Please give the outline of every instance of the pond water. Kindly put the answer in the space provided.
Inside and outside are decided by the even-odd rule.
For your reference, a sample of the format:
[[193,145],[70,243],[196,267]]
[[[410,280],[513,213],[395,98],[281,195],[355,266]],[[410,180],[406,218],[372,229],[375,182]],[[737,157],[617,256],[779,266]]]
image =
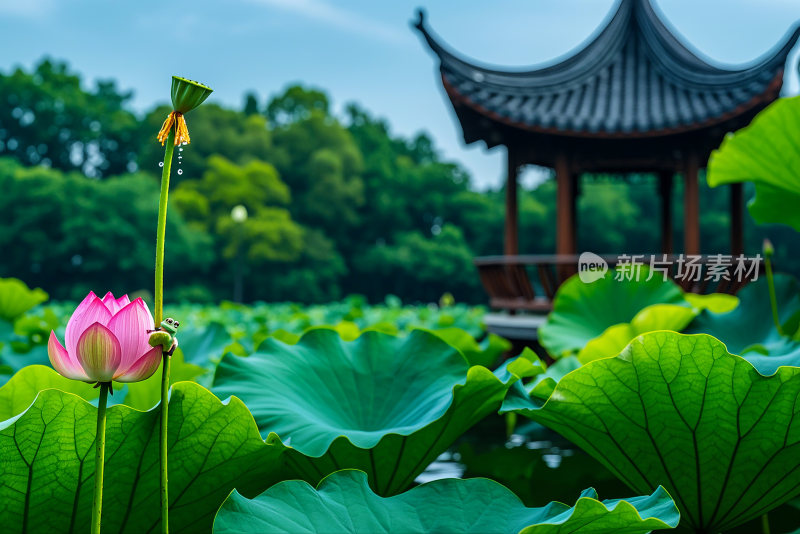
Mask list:
[[[570,444],[565,447],[565,443],[557,444],[552,441],[533,438],[527,435],[514,433],[502,445],[505,449],[510,450],[517,448],[533,451],[538,451],[539,456],[546,466],[551,469],[558,469],[564,458],[572,457],[576,452]],[[459,446],[457,445],[443,453],[433,462],[415,479],[415,483],[420,484],[446,478],[463,478],[468,467],[462,461],[462,454],[458,452]],[[487,449],[492,450],[491,444],[487,443]]]

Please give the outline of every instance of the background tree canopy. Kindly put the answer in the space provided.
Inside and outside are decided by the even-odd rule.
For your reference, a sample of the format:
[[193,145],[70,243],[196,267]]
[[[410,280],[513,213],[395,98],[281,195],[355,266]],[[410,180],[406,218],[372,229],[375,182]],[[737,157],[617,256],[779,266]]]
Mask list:
[[[243,276],[246,300],[328,301],[355,292],[377,301],[392,293],[406,300],[434,301],[447,291],[463,302],[482,302],[484,298],[472,262],[473,256],[502,253],[504,207],[502,190],[475,191],[467,172],[456,163],[441,160],[433,141],[422,132],[411,139],[393,135],[388,124],[352,102],[341,115],[333,113],[325,91],[293,84],[267,101],[252,93],[245,95],[241,110],[208,103],[186,117],[194,141],[179,154],[179,174],[173,172],[167,264],[168,300],[212,300],[231,297],[235,276]],[[44,59],[29,72],[22,69],[0,74],[0,250],[0,276],[13,276],[45,289],[55,298],[79,298],[88,289],[126,291],[151,287],[159,167],[163,149],[154,137],[169,109],[161,105],[140,116],[129,108],[131,94],[120,91],[113,81],[98,82],[91,89],[65,63]],[[658,196],[653,176],[639,175],[611,183],[603,176],[584,176],[578,205],[579,249],[603,253],[649,253],[658,249]],[[554,250],[555,188],[552,179],[520,191],[520,250],[524,253],[550,253]],[[727,191],[701,189],[702,244],[705,253],[726,253],[729,248]],[[788,255],[800,238],[788,228],[756,225],[747,217],[748,251],[755,252],[766,233],[778,244],[777,261],[782,270],[800,271],[800,265]],[[680,186],[675,192],[676,242],[680,242]],[[247,209],[248,219],[236,223],[230,211],[240,205]]]

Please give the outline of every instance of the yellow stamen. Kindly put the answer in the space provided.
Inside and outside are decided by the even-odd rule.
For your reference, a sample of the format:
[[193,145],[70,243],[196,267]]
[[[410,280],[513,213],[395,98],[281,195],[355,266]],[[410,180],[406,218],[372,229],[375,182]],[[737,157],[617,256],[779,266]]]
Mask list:
[[190,142],[190,138],[185,119],[182,113],[176,111],[172,111],[165,120],[158,134],[157,138],[163,146],[166,141],[171,130],[175,127],[175,136],[174,145],[189,144]]

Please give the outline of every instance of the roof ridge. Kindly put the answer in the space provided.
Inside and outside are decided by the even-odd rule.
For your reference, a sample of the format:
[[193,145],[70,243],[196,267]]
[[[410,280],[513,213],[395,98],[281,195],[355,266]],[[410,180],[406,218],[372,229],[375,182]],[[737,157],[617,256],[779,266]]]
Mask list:
[[[664,135],[669,132],[696,129],[731,120],[764,106],[779,96],[787,56],[800,37],[800,25],[783,42],[755,63],[739,68],[724,68],[712,64],[692,49],[649,0],[619,0],[616,8],[590,39],[568,56],[552,64],[531,70],[509,71],[480,66],[458,55],[436,39],[426,25],[424,11],[419,10],[415,26],[440,61],[440,70],[445,89],[463,125],[467,108],[489,121],[531,130],[570,135]],[[465,128],[465,139],[475,140],[474,132],[468,135]],[[481,131],[489,126],[473,126]]]
[[721,68],[710,63],[679,38],[680,34],[666,23],[650,0],[620,0],[616,9],[590,38],[559,61],[525,69],[513,70],[483,66],[458,54],[434,37],[426,23],[424,10],[417,9],[417,21],[411,24],[421,35],[446,68],[486,86],[501,85],[512,87],[527,85],[535,78],[537,87],[570,85],[595,75],[613,62],[629,40],[632,30],[645,44],[648,57],[661,73],[674,83],[698,89],[762,79],[767,69],[773,77],[776,70],[783,66],[790,52],[800,37],[800,23],[784,37],[783,42],[750,64],[739,68]]
[[[599,72],[614,60],[614,53],[618,52],[624,45],[630,29],[630,21],[633,15],[632,3],[641,0],[621,0],[618,7],[606,21],[596,29],[591,37],[563,56],[564,60],[517,70],[506,70],[480,65],[454,52],[446,45],[436,39],[426,24],[426,13],[422,8],[417,9],[417,21],[411,23],[412,27],[419,31],[431,49],[439,58],[442,64],[479,83],[491,84],[493,76],[501,76],[505,78],[526,78],[532,76],[552,78],[545,85],[557,85],[570,84],[576,76],[582,76]],[[595,51],[598,46],[603,47],[604,53],[599,59]],[[577,68],[578,63],[585,63],[582,69]]]
[[621,0],[624,1],[639,1],[635,16],[637,29],[640,37],[646,45],[645,50],[649,59],[659,70],[662,75],[677,84],[701,90],[731,83],[739,84],[763,78],[769,70],[769,76],[774,76],[776,68],[782,67],[792,49],[800,38],[800,24],[795,25],[776,46],[746,66],[727,68],[714,65],[681,39],[680,33],[669,25],[649,0]]

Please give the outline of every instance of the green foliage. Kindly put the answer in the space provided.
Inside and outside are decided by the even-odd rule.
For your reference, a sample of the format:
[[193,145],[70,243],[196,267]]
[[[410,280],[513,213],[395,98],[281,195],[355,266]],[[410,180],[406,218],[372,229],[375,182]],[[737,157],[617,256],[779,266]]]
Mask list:
[[464,356],[470,365],[480,365],[489,368],[494,368],[499,359],[512,348],[511,342],[490,332],[483,341],[479,342],[467,332],[459,328],[451,327],[430,331],[435,335],[453,347],[457,348]]
[[[89,520],[92,497],[96,408],[76,395],[48,388],[40,393],[32,405],[13,418],[0,424],[0,516],[6,532],[65,532],[82,530]],[[216,510],[234,486],[251,495],[265,489],[280,466],[280,450],[262,442],[248,410],[235,398],[225,405],[197,384],[181,383],[174,386],[170,398],[169,422],[170,470],[170,527],[173,532],[209,532]],[[108,409],[106,444],[106,479],[103,504],[103,529],[112,532],[144,532],[156,529],[160,520],[157,450],[159,411],[140,412],[125,406],[113,406]],[[1,396],[10,388],[16,397],[16,383],[10,382],[0,389]],[[31,371],[36,374],[56,373],[44,367]],[[27,387],[18,394],[30,396]]]
[[318,97],[315,90],[307,91],[299,87],[290,87],[285,93],[274,98],[268,108],[274,104],[283,106],[287,98],[291,103],[290,121],[280,122],[273,132],[275,155],[273,161],[282,178],[291,189],[295,201],[292,205],[292,213],[301,223],[323,228],[330,237],[340,237],[354,226],[359,219],[358,208],[364,203],[363,184],[360,174],[363,166],[362,154],[348,130],[335,118],[328,114],[326,105],[317,105]]
[[[245,300],[331,301],[355,291],[380,302],[389,290],[407,300],[435,302],[445,290],[455,294],[460,301],[482,302],[485,298],[469,258],[502,252],[504,190],[475,191],[464,168],[442,159],[432,139],[423,133],[405,138],[393,133],[388,123],[351,103],[339,117],[324,91],[296,85],[288,87],[264,104],[256,94],[249,94],[241,111],[208,102],[188,115],[192,143],[177,152],[173,215],[191,220],[191,232],[169,228],[171,256],[181,258],[179,273],[175,261],[167,260],[168,300],[212,301],[231,297],[234,280],[242,280]],[[20,70],[0,75],[0,102],[7,101],[0,118],[5,138],[0,136],[0,153],[16,157],[26,165],[44,163],[61,170],[79,170],[93,177],[114,175],[137,169],[156,176],[164,149],[154,138],[171,107],[160,105],[138,118],[130,109],[130,95],[104,81],[91,91],[63,64],[45,60],[31,72]],[[80,203],[53,192],[35,200],[13,188],[5,203],[35,207],[26,215],[28,237],[6,237],[8,260],[0,273],[40,285],[56,298],[77,297],[97,280],[113,287],[140,283],[132,268],[87,263],[84,252],[51,256],[47,276],[33,272],[46,264],[28,258],[29,250],[66,250],[65,243],[97,236],[71,232],[65,241],[53,230],[62,223],[42,214],[48,209],[69,208],[69,218],[82,218]],[[582,195],[578,199],[579,249],[605,253],[652,251],[657,228],[658,197],[655,177],[635,174],[625,181],[601,175],[581,176]],[[555,241],[555,181],[547,180],[519,191],[520,250],[527,253],[552,253]],[[727,250],[728,195],[714,194],[701,182],[701,224],[704,252]],[[800,262],[792,252],[800,245],[800,235],[786,229],[756,227],[747,219],[748,250],[755,251],[767,232],[777,244],[776,262],[782,269],[800,272]],[[126,202],[138,196],[109,183],[110,206],[127,210],[126,220],[137,221],[149,217],[149,202]],[[116,243],[151,243],[152,228],[111,221],[103,229],[117,239],[120,228],[128,227],[128,234]],[[248,206],[248,231],[236,229],[227,216],[236,204]],[[0,182],[17,172],[15,164],[0,161]],[[681,233],[681,204],[676,202],[676,237]],[[207,172],[232,182],[206,184]],[[106,185],[93,183],[90,187],[99,193]],[[84,224],[75,224],[76,230],[87,231]],[[16,224],[2,230],[20,231]],[[674,194],[681,195],[680,181]]]
[[609,271],[603,278],[587,284],[576,275],[572,276],[559,288],[554,301],[553,310],[548,316],[547,321],[539,330],[540,341],[550,354],[556,357],[583,349],[588,342],[604,333],[610,326],[631,322],[642,309],[653,304],[680,304],[684,302],[682,290],[671,280],[664,280],[662,273],[651,273],[645,266],[634,270],[630,276],[623,273],[621,265],[616,271]]
[[[12,252],[3,257],[0,275],[16,274],[30,284],[49,287],[54,298],[80,299],[91,289],[113,290],[120,293],[152,286],[152,237],[158,202],[158,187],[154,179],[146,175],[131,175],[99,181],[42,167],[24,168],[6,160],[0,160],[0,188],[4,193],[0,198],[0,249]],[[182,260],[167,262],[166,273],[167,278],[188,281],[203,274],[212,260],[208,235],[188,227],[176,213],[167,221],[170,240],[168,255]]]
[[331,532],[351,533],[362,532],[381,533],[398,532],[423,534],[433,532],[553,534],[604,534],[610,532],[624,534],[647,533],[654,529],[673,528],[679,523],[679,513],[664,488],[658,488],[651,496],[601,502],[592,488],[584,491],[573,508],[558,502],[539,509],[526,508],[512,492],[493,481],[484,479],[462,480],[453,479],[431,482],[394,497],[383,498],[371,492],[364,472],[343,469],[325,478],[316,490],[303,481],[289,481],[277,484],[253,500],[249,500],[234,492],[223,505],[214,522],[214,534],[251,533],[314,533]]
[[[304,246],[303,229],[292,220],[289,211],[284,208],[290,201],[290,190],[280,179],[273,165],[253,159],[241,167],[218,155],[213,155],[207,160],[208,167],[201,180],[184,180],[175,191],[174,200],[178,208],[190,222],[220,237],[221,257],[239,262],[247,261],[256,268],[270,262],[286,262],[298,259]],[[235,206],[244,206],[248,214],[244,221],[235,221],[231,215]]]
[[740,304],[732,310],[720,313],[707,310],[700,314],[689,326],[686,333],[704,333],[712,335],[724,343],[731,352],[745,356],[749,352],[774,356],[784,355],[800,347],[791,337],[798,329],[800,318],[800,287],[793,277],[778,274],[774,277],[779,320],[787,335],[783,336],[778,333],[773,322],[769,294],[765,277],[749,284],[738,293]]
[[129,171],[136,157],[135,135],[138,125],[135,115],[128,110],[128,103],[133,93],[120,93],[114,81],[97,81],[92,91],[84,90],[80,75],[70,71],[66,63],[43,58],[29,73],[19,67],[9,74],[0,74],[0,156],[12,156],[28,165],[42,164],[66,171],[78,170],[91,177],[107,176]]
[[681,511],[682,523],[698,532],[721,532],[755,518],[787,501],[800,490],[800,476],[794,468],[800,461],[800,439],[794,406],[800,390],[800,367],[780,367],[774,376],[764,377],[745,359],[729,354],[722,342],[706,335],[684,335],[672,332],[653,332],[636,338],[618,357],[595,360],[563,377],[550,395],[523,395],[516,388],[503,406],[503,411],[515,410],[553,429],[589,453],[636,492],[646,492],[663,483]]
[[317,89],[306,89],[298,85],[291,85],[282,94],[272,99],[266,107],[266,114],[271,124],[282,125],[307,119],[315,112],[325,115],[329,114],[329,101],[326,93]]
[[368,473],[371,486],[380,495],[393,495],[406,489],[418,474],[460,435],[488,414],[497,410],[513,378],[504,382],[484,367],[471,367],[458,351],[430,333],[415,329],[406,337],[396,337],[377,332],[366,332],[354,341],[346,342],[333,330],[315,329],[305,334],[296,345],[287,345],[269,338],[257,352],[245,358],[228,354],[223,358],[216,371],[213,391],[220,396],[234,395],[243,400],[253,414],[260,430],[270,444],[286,443],[288,464],[293,474],[313,483],[339,468],[357,468]]
[[31,289],[22,281],[14,278],[0,278],[0,319],[9,322],[13,321],[27,312],[32,308],[44,302],[48,299],[48,294],[39,288]]
[[749,181],[755,183],[755,196],[748,205],[751,214],[759,223],[784,223],[800,232],[800,217],[796,208],[800,202],[800,148],[797,143],[800,136],[800,97],[778,99],[755,117],[750,125],[727,137],[718,150],[713,153],[708,166],[708,181],[711,186]]
[[446,224],[438,234],[427,238],[418,232],[411,232],[397,235],[393,245],[377,245],[367,252],[358,268],[362,272],[380,272],[383,276],[373,281],[371,286],[365,283],[364,290],[375,295],[381,291],[404,295],[408,298],[424,301],[432,295],[440,295],[446,292],[450,292],[459,298],[474,293],[478,284],[477,272],[473,264],[473,257],[461,231],[458,227]]
[[599,336],[589,341],[578,353],[578,359],[582,364],[597,359],[617,355],[637,336],[646,333],[660,330],[681,331],[695,318],[697,311],[692,308],[675,304],[654,304],[639,311],[630,322],[610,326]]

